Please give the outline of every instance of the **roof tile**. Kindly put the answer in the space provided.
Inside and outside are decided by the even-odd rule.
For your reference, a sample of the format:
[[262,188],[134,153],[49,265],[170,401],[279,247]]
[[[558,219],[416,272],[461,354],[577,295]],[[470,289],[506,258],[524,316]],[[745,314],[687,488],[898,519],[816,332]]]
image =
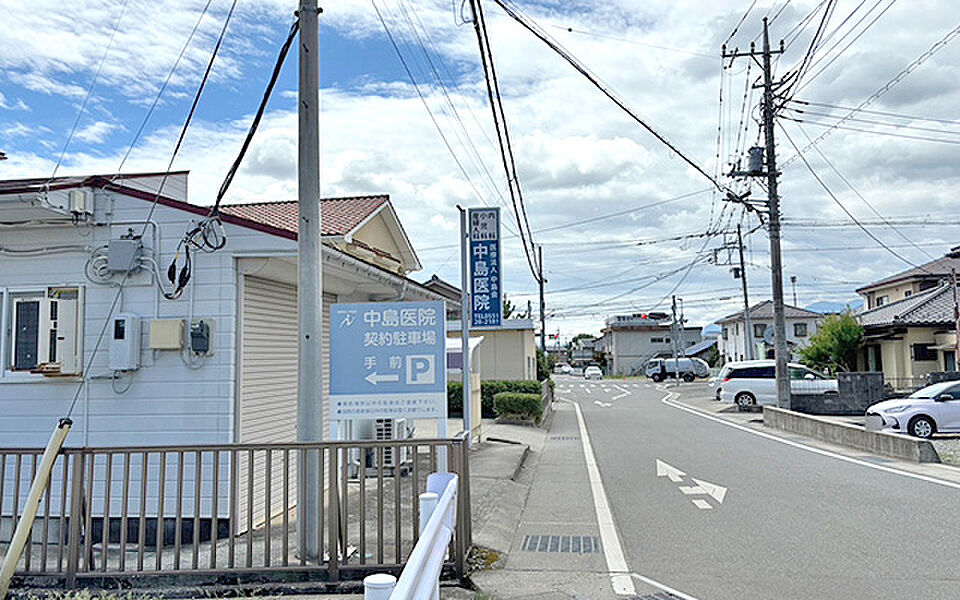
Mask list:
[[[340,236],[348,234],[388,201],[388,195],[322,198],[322,236]],[[298,231],[299,214],[297,201],[268,202],[221,205],[221,213],[245,219],[295,233]]]

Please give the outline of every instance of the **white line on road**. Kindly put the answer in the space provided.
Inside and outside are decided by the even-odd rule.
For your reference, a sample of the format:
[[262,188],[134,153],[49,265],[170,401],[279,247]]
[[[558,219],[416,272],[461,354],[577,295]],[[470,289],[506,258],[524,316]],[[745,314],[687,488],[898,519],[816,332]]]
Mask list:
[[586,393],[592,393],[590,388],[588,385],[585,389]]
[[630,576],[644,583],[657,588],[682,600],[698,600],[696,598],[653,580],[636,573],[631,573]]
[[705,510],[712,509],[712,507],[707,501],[700,499],[695,499],[691,501],[700,509]]
[[675,393],[669,393],[660,401],[667,405],[739,430],[790,446],[824,456],[833,458],[850,463],[885,472],[915,479],[955,489],[960,489],[960,483],[954,482],[933,477],[909,472],[894,468],[876,464],[823,449],[810,446],[780,437],[766,432],[758,431],[742,425],[728,421],[672,399]]
[[614,386],[614,387],[622,392],[622,393],[610,399],[614,400],[617,400],[626,396],[630,395],[630,392],[624,388],[620,386]]
[[586,465],[598,523],[603,551],[615,594],[631,596],[636,595],[636,589],[630,577],[619,536],[618,535],[600,473],[590,441],[589,436],[579,403],[573,403],[577,418]]

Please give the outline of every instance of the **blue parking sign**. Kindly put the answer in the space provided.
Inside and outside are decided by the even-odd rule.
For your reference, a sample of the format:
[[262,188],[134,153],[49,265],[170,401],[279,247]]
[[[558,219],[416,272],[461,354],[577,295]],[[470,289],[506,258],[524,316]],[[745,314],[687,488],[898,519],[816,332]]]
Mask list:
[[468,210],[469,236],[469,252],[471,303],[470,311],[472,328],[500,327],[502,319],[502,283],[501,264],[500,219],[499,208],[473,208]]
[[332,304],[330,319],[330,419],[337,420],[388,418],[438,418],[445,415],[446,399],[445,309],[443,301],[428,302],[393,302]]

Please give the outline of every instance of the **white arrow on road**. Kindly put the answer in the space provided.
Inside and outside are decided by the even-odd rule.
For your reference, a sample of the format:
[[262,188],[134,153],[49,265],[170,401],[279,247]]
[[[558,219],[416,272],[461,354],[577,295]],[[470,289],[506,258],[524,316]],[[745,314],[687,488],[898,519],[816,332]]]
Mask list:
[[[728,488],[702,480],[691,477],[689,479],[693,481],[694,485],[683,485],[679,486],[679,490],[685,495],[706,495],[712,497],[718,504],[722,504]],[[656,458],[656,472],[658,477],[667,476],[673,483],[682,483],[686,477],[686,473]],[[709,509],[713,507],[703,499],[693,499],[692,501],[699,509]]]
[[656,461],[657,477],[667,476],[673,482],[677,483],[682,481],[682,479],[686,474],[678,469],[669,465],[658,459]]
[[374,371],[364,378],[365,380],[374,385],[376,385],[381,382],[395,382],[399,381],[399,374],[379,374]]
[[595,403],[594,404],[599,406],[602,407],[611,407],[612,405],[611,403],[607,403],[597,400],[593,402]]

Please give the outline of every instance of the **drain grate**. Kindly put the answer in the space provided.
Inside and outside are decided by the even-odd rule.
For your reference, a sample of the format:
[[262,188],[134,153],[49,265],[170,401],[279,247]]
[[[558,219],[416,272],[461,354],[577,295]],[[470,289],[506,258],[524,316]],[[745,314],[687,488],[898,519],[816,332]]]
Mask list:
[[580,436],[564,435],[554,435],[549,438],[552,441],[571,441],[580,440]]
[[524,539],[522,550],[530,552],[569,553],[578,554],[601,553],[600,541],[598,537],[592,536],[570,536],[548,535],[527,535]]
[[659,592],[654,594],[649,594],[641,596],[636,596],[633,600],[679,600],[677,596],[667,593],[663,592]]

